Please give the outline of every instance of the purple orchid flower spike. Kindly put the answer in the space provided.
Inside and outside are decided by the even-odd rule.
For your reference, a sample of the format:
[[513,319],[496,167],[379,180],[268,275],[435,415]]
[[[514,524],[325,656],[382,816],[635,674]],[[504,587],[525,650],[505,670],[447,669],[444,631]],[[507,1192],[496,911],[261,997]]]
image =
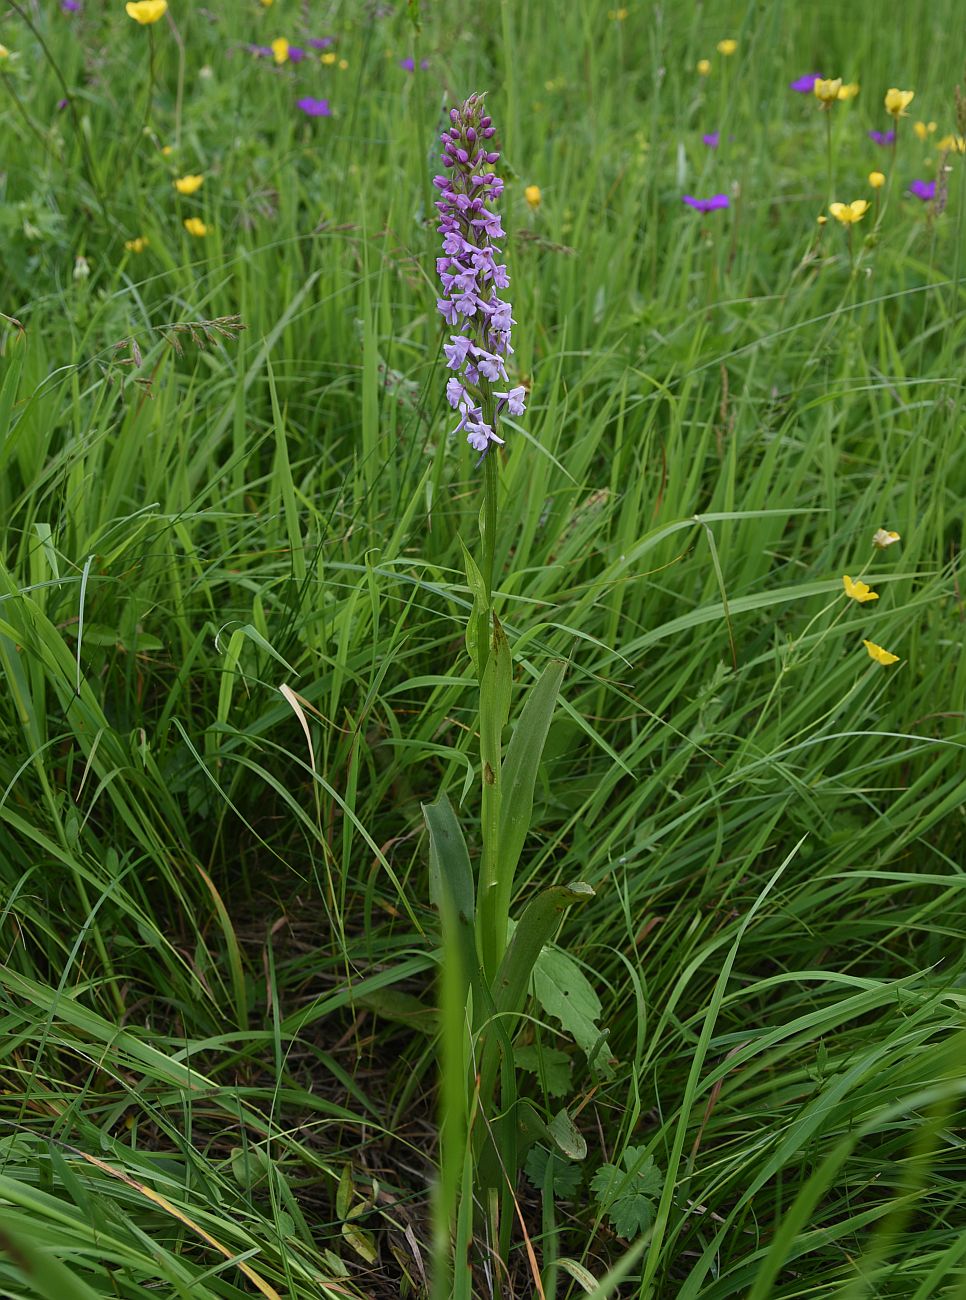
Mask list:
[[450,110],[450,125],[441,136],[445,173],[435,177],[433,183],[440,193],[435,205],[440,214],[443,256],[436,261],[443,292],[436,305],[449,326],[455,330],[443,348],[448,368],[454,373],[446,383],[446,399],[461,418],[454,432],[465,431],[468,444],[485,456],[493,445],[505,442],[498,432],[500,413],[519,415],[525,411],[526,390],[522,385],[510,388],[506,360],[513,352],[510,340],[513,321],[510,305],[497,292],[510,284],[506,265],[497,260],[502,254],[498,242],[505,237],[500,218],[491,208],[505,187],[492,168],[501,155],[489,145],[495,133],[491,118],[484,112],[483,95],[471,95],[460,107]]

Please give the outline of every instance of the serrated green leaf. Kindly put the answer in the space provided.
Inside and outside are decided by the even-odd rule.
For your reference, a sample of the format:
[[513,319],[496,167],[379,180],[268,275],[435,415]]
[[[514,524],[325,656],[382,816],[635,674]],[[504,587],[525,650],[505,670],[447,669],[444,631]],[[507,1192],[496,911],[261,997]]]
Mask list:
[[581,1170],[579,1166],[567,1160],[558,1152],[552,1152],[539,1145],[532,1147],[526,1161],[525,1172],[531,1183],[541,1191],[547,1186],[548,1166],[550,1171],[550,1185],[554,1199],[565,1200],[574,1197],[578,1192],[581,1181]]
[[[534,966],[534,991],[537,1000],[545,1012],[560,1022],[564,1029],[589,1058],[598,1045],[601,1035],[597,1022],[601,1013],[600,1001],[590,982],[575,961],[558,947],[545,946]],[[607,1078],[614,1074],[605,1056],[598,1049],[595,1060],[595,1068]]]
[[616,1234],[628,1241],[648,1229],[653,1221],[654,1211],[654,1200],[640,1196],[633,1196],[620,1199],[610,1209],[608,1213],[611,1224]]
[[598,1168],[590,1184],[602,1212],[607,1215],[614,1230],[618,1235],[628,1240],[647,1229],[653,1220],[655,1201],[663,1186],[663,1180],[652,1157],[644,1155],[644,1148],[627,1147],[623,1156],[625,1169],[609,1163]]
[[558,1049],[529,1045],[514,1048],[514,1056],[518,1069],[536,1075],[540,1081],[541,1085],[550,1096],[560,1096],[569,1091],[571,1067],[570,1057],[564,1052]]
[[622,1159],[625,1169],[634,1179],[634,1189],[636,1193],[649,1196],[659,1195],[663,1187],[663,1178],[652,1156],[648,1155],[645,1148],[628,1146],[624,1151]]

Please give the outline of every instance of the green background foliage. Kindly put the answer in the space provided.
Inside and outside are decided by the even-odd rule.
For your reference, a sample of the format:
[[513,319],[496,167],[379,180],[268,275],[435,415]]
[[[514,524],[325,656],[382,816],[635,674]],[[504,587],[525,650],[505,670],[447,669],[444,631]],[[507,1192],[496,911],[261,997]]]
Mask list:
[[[578,1046],[552,1009],[523,1030],[528,1094],[548,1118],[559,1110],[561,1074],[588,1153],[579,1177],[538,1156],[517,1194],[547,1296],[581,1295],[628,1252],[600,1198],[601,1170],[647,1165],[650,1226],[620,1285],[627,1297],[917,1296],[964,1294],[963,1025],[963,532],[964,158],[951,155],[944,211],[904,194],[911,178],[934,176],[963,73],[958,0],[906,5],[883,21],[873,5],[631,5],[622,21],[605,4],[423,3],[417,32],[407,6],[171,0],[175,26],[136,27],[117,4],[86,0],[82,15],[23,0],[3,6],[0,359],[0,1290],[13,1296],[227,1297],[416,1294],[425,1282],[436,1127],[438,917],[430,905],[420,804],[447,790],[477,860],[476,744],[461,540],[475,544],[479,499],[474,452],[447,433],[430,187],[444,107],[483,89],[503,146],[516,379],[530,386],[529,412],[507,431],[496,583],[517,674],[513,706],[554,656],[570,662],[535,797],[512,914],[541,887],[584,879],[597,896],[567,919],[560,941],[599,999],[604,1052]],[[788,82],[813,70],[861,82],[859,98],[832,110],[834,194],[827,193],[825,120]],[[815,221],[828,200],[866,197],[873,166],[890,175],[879,206],[852,233]],[[272,65],[245,46],[331,35],[340,64]],[[892,85],[917,90],[894,155],[868,141]],[[703,217],[681,205],[681,194],[730,193],[732,208]],[[881,598],[848,603],[840,578],[861,573]],[[328,96],[333,116],[308,120],[294,105],[302,94]],[[522,1295],[535,1286],[522,1248],[510,1262]],[[887,669],[866,657],[863,637],[901,656]],[[201,191],[181,199],[171,179],[203,172]],[[873,554],[870,537],[883,524],[903,541]]]

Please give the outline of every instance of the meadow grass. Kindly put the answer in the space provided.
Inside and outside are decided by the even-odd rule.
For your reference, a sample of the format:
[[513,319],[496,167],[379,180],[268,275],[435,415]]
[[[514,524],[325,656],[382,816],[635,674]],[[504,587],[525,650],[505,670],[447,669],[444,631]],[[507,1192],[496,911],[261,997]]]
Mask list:
[[[642,5],[509,3],[376,5],[172,1],[170,22],[139,28],[113,0],[67,14],[54,1],[9,0],[0,16],[3,264],[0,328],[0,934],[0,1291],[14,1297],[406,1296],[430,1285],[441,1032],[451,1020],[420,805],[448,791],[475,859],[480,843],[474,680],[463,639],[471,604],[459,542],[477,543],[480,474],[444,403],[431,185],[443,108],[483,89],[502,144],[517,381],[529,386],[528,413],[506,432],[495,583],[515,662],[515,701],[554,657],[568,665],[539,780],[513,911],[544,886],[583,879],[597,891],[558,938],[599,1001],[596,1047],[582,1050],[538,999],[522,1032],[525,1091],[548,1117],[566,1104],[588,1149],[585,1160],[527,1166],[505,1295],[708,1298],[966,1296],[963,799],[966,681],[960,563],[966,481],[963,386],[966,159],[952,152],[938,203],[908,197],[909,180],[934,177],[963,76],[957,0],[907,5],[882,22],[875,6]],[[833,194],[829,195],[823,110],[787,83],[812,70],[861,82],[859,98],[832,108]],[[245,46],[331,35],[337,62],[276,65]],[[880,204],[852,232],[815,221],[829,201],[870,197],[868,171],[888,173]],[[870,142],[888,86],[917,90],[894,153]],[[622,1168],[641,1223],[625,1237],[601,1168]],[[731,208],[702,216],[681,205],[681,194],[729,193]],[[870,582],[880,599],[861,605],[843,595],[843,573]],[[328,96],[333,115],[308,119],[294,105],[300,94]],[[486,1295],[493,1272],[479,1263],[461,1293]],[[869,659],[863,638],[900,656],[890,667]],[[198,193],[178,196],[173,177],[204,174]],[[902,541],[873,550],[881,525]]]

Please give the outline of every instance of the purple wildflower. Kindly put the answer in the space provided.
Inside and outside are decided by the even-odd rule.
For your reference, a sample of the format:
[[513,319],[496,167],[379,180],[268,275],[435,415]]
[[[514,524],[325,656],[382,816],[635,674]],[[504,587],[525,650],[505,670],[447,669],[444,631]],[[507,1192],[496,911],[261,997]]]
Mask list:
[[911,182],[908,188],[910,193],[924,202],[930,202],[935,198],[936,190],[936,181],[928,182],[916,179]]
[[886,146],[893,144],[896,138],[896,132],[891,129],[884,132],[873,130],[868,131],[868,135],[871,140],[879,145]]
[[249,44],[244,47],[251,53],[262,58],[270,58],[274,56],[271,47],[262,45],[253,44]]
[[712,149],[717,149],[720,142],[720,133],[718,131],[702,135],[703,144]]
[[61,111],[67,108],[69,104],[69,99],[63,98],[57,101],[56,108]]
[[793,91],[803,94],[813,94],[815,82],[821,78],[821,73],[813,73],[801,77],[796,80],[789,83],[789,88]]
[[510,284],[505,264],[496,261],[502,254],[497,242],[505,237],[500,218],[487,204],[499,199],[505,185],[491,169],[501,156],[487,144],[496,133],[490,117],[484,114],[483,95],[474,94],[450,113],[450,125],[442,135],[443,165],[450,174],[436,176],[433,183],[441,194],[435,205],[440,213],[443,256],[437,258],[437,271],[444,291],[436,306],[448,324],[457,330],[443,347],[448,369],[455,372],[446,382],[447,401],[461,416],[455,431],[465,430],[468,443],[485,456],[492,444],[504,443],[497,432],[499,415],[506,409],[512,415],[524,414],[526,393],[523,385],[494,392],[490,385],[508,382],[506,359],[513,353],[510,338],[513,321],[510,304],[501,299],[497,290]]
[[702,199],[687,195],[682,196],[682,201],[687,205],[700,212],[707,212],[730,207],[730,201],[727,194],[719,193],[706,199]]
[[[399,61],[399,66],[403,69],[411,73],[415,71],[416,64],[414,58],[408,57]],[[420,60],[419,66],[420,70],[425,71],[429,69],[430,65],[429,60],[424,58]]]
[[79,0],[61,0],[61,8],[64,13],[76,13],[80,11],[81,7]]
[[332,46],[334,38],[327,36],[320,38],[308,38],[307,43],[311,48],[320,50]]
[[304,60],[306,56],[304,49],[290,44],[288,51],[288,60],[293,63],[298,63]]
[[306,115],[312,117],[316,117],[331,116],[331,111],[328,99],[319,99],[311,97],[303,97],[296,101],[298,108]]

